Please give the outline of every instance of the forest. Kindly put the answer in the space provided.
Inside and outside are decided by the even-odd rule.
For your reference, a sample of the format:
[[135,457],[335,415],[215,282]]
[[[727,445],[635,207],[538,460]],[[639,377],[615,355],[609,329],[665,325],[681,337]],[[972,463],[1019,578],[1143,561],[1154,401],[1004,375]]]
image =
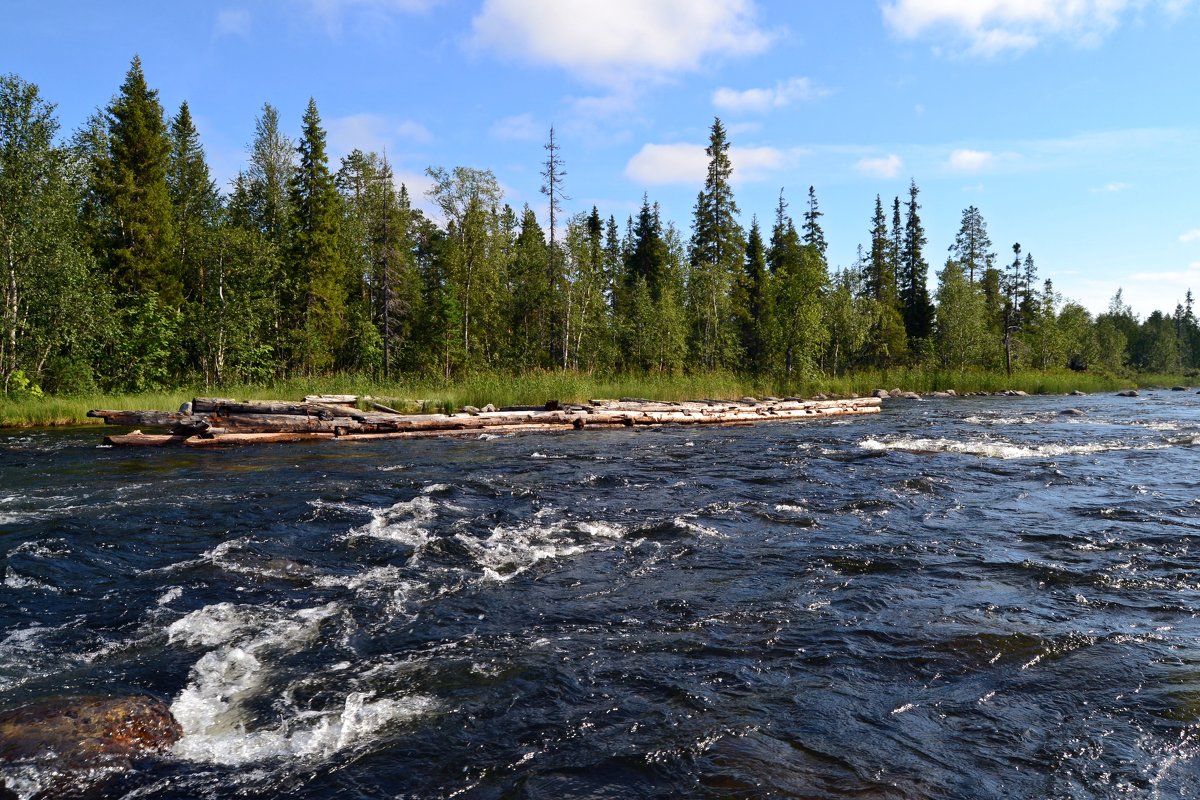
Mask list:
[[[317,104],[310,100],[294,141],[271,104],[263,104],[244,169],[224,192],[213,181],[188,103],[168,115],[135,56],[117,94],[79,129],[65,136],[39,88],[15,75],[0,76],[0,245],[4,271],[0,323],[0,386],[5,396],[154,391],[185,386],[268,385],[277,380],[355,374],[385,381],[404,375],[449,382],[470,375],[571,371],[598,375],[735,373],[785,387],[812,377],[900,367],[909,369],[1186,374],[1200,364],[1200,332],[1190,291],[1172,311],[1138,319],[1118,294],[1099,316],[1057,294],[1021,245],[994,246],[979,208],[967,207],[944,260],[928,251],[916,181],[903,197],[864,199],[864,239],[854,265],[831,270],[816,191],[810,186],[795,220],[784,193],[765,219],[744,219],[731,187],[730,144],[720,118],[712,121],[707,170],[687,232],[663,217],[649,195],[628,219],[566,209],[566,160],[551,128],[541,165],[547,217],[507,204],[497,178],[489,169],[431,166],[428,202],[441,219],[422,213],[382,153],[354,151],[331,165]],[[930,293],[930,261],[941,262]]]

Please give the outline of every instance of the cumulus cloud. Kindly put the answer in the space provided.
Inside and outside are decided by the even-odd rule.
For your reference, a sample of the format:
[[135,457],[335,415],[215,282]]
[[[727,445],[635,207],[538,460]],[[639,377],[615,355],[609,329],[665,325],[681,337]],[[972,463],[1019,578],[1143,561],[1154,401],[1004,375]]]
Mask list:
[[248,37],[250,33],[252,20],[249,11],[242,9],[222,9],[217,13],[214,32],[217,37],[228,36]]
[[398,119],[384,115],[363,113],[327,120],[326,127],[331,154],[346,155],[356,148],[365,152],[382,152],[386,150],[395,150],[398,143],[427,143],[433,140],[432,134],[422,125],[413,121]]
[[640,79],[660,79],[696,69],[710,57],[746,55],[761,52],[770,44],[771,35],[757,25],[752,0],[608,0],[602,4],[585,0],[485,0],[480,12],[473,20],[472,46],[527,62],[556,66],[600,85],[625,85]]
[[860,159],[855,165],[855,169],[869,176],[888,179],[897,177],[903,168],[903,162],[899,155],[892,154],[882,157],[871,157]]
[[[681,184],[702,184],[706,174],[709,158],[703,145],[686,143],[666,144],[648,143],[629,160],[625,172],[626,176],[640,185]],[[769,147],[756,147],[744,148],[730,147],[729,156],[733,169],[733,182],[745,182],[761,180],[787,165],[788,155],[785,151]]]
[[497,139],[521,141],[536,141],[548,135],[548,127],[543,126],[535,120],[531,114],[525,113],[504,118],[493,123],[490,129],[490,134]]
[[797,77],[786,81],[779,81],[773,87],[763,88],[753,88],[740,91],[725,87],[719,88],[712,94],[712,102],[717,108],[732,112],[764,112],[789,105],[794,102],[811,100],[827,95],[828,91],[813,86],[809,78]]
[[885,22],[895,35],[903,39],[916,39],[928,36],[949,37],[955,47],[963,46],[968,53],[988,57],[1007,52],[1025,51],[1048,39],[1061,38],[1082,46],[1095,46],[1119,25],[1124,15],[1150,5],[1158,7],[1169,16],[1177,16],[1191,0],[969,0],[890,0],[881,6]]
[[955,149],[950,155],[948,161],[949,168],[955,171],[970,173],[978,172],[990,166],[996,160],[992,152],[969,149]]

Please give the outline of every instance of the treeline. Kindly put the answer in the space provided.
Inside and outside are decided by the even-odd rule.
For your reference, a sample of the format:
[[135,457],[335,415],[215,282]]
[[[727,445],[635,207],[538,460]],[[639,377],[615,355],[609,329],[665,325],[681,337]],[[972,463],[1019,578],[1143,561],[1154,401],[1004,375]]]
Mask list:
[[1039,284],[1033,258],[1014,244],[1012,263],[995,255],[981,212],[969,207],[930,297],[918,186],[886,207],[877,195],[867,245],[851,267],[829,270],[818,202],[812,186],[798,227],[782,192],[768,227],[753,217],[745,229],[730,184],[729,142],[719,119],[711,127],[708,170],[685,235],[645,196],[638,214],[621,222],[596,210],[564,215],[566,169],[552,128],[542,173],[549,212],[546,229],[531,208],[512,209],[489,169],[431,167],[428,197],[444,221],[440,225],[417,209],[383,154],[353,151],[332,168],[316,103],[309,101],[296,142],[283,132],[277,110],[264,104],[244,169],[224,194],[213,182],[188,104],[167,116],[135,57],[115,99],[64,141],[52,107],[33,85],[14,75],[0,77],[0,240],[4,271],[0,339],[0,379],[4,392],[140,391],[189,384],[263,383],[282,378],[351,372],[386,378],[404,373],[448,379],[475,371],[575,370],[607,373],[732,371],[786,382],[866,367],[1144,369],[1172,373],[1194,368],[1200,360],[1200,334],[1190,301],[1140,322],[1118,296],[1099,318],[1056,295],[1049,280]]

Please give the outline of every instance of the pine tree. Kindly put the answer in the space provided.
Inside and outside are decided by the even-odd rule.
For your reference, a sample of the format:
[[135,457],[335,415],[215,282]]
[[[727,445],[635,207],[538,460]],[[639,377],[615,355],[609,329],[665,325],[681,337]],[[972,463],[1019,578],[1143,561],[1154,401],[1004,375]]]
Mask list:
[[906,205],[907,212],[900,260],[900,271],[898,277],[900,288],[900,296],[906,330],[911,344],[928,339],[933,331],[933,307],[929,297],[927,283],[928,265],[924,258],[923,248],[927,242],[918,212],[921,207],[917,201],[919,190],[914,180],[910,183],[909,201]]
[[108,150],[97,179],[104,220],[98,254],[103,259],[126,299],[150,293],[166,308],[177,309],[183,301],[182,283],[174,265],[176,235],[167,180],[171,148],[157,91],[147,86],[140,59],[135,56],[118,94],[107,109]]
[[733,281],[740,270],[746,244],[737,217],[739,210],[734,200],[730,181],[733,170],[728,154],[729,146],[725,130],[719,118],[715,118],[710,131],[710,140],[706,151],[709,161],[704,185],[697,199],[693,217],[693,231],[690,248],[690,271],[687,289],[691,322],[692,347],[696,362],[710,370],[734,365],[735,337],[732,330],[729,297]]
[[301,141],[297,144],[298,166],[292,178],[289,197],[292,213],[291,236],[288,263],[289,308],[297,336],[293,341],[292,361],[294,365],[309,373],[325,371],[334,366],[334,357],[341,343],[345,327],[346,295],[345,274],[339,245],[341,209],[340,199],[328,163],[325,146],[325,135],[315,101],[310,98],[303,120]]
[[1011,376],[1013,367],[1013,344],[1022,324],[1020,300],[1023,286],[1022,273],[1021,244],[1013,243],[1014,260],[1002,278],[1001,289],[1003,296],[1003,324],[1002,333],[1006,373]]
[[284,246],[291,218],[290,189],[296,168],[295,161],[296,148],[294,143],[280,131],[278,109],[264,102],[261,116],[256,119],[255,137],[251,147],[250,164],[245,175],[249,223],[266,235],[269,240],[279,246]]
[[[551,125],[548,142],[544,147],[547,152],[546,160],[541,175],[544,181],[540,189],[541,193],[547,196],[548,202],[549,243],[546,263],[547,285],[553,288],[561,283],[562,257],[557,240],[558,217],[562,212],[562,201],[571,199],[563,191],[563,182],[566,175],[559,147],[555,137],[555,129]],[[555,335],[554,327],[561,327],[560,322],[550,318],[552,329],[547,336],[546,345],[551,348],[550,356],[552,361],[560,361],[562,366],[566,366],[566,349],[556,347],[562,337]],[[555,358],[555,350],[561,350],[561,358]]]
[[819,209],[814,187],[810,185],[808,192],[808,209],[804,214],[803,237],[803,243],[816,249],[824,260],[826,256],[827,245],[822,228],[819,223],[819,218],[823,215]]
[[872,221],[870,254],[864,273],[864,290],[868,296],[878,302],[895,297],[895,274],[892,270],[892,261],[889,257],[889,243],[887,229],[887,223],[880,197],[877,193]]

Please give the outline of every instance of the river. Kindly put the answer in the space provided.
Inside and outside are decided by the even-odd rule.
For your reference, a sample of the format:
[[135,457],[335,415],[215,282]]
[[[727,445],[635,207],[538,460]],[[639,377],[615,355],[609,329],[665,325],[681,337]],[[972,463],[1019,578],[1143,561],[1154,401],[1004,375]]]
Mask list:
[[[184,732],[169,754],[142,766],[110,794],[147,798],[1200,798],[1200,398],[1192,392],[1152,391],[1134,399],[1108,396],[887,401],[880,415],[732,428],[667,428],[404,441],[284,445],[205,452],[104,448],[100,428],[0,432],[0,710],[51,695],[145,693],[167,701]],[[39,776],[28,771],[8,779],[27,796],[37,790]]]

